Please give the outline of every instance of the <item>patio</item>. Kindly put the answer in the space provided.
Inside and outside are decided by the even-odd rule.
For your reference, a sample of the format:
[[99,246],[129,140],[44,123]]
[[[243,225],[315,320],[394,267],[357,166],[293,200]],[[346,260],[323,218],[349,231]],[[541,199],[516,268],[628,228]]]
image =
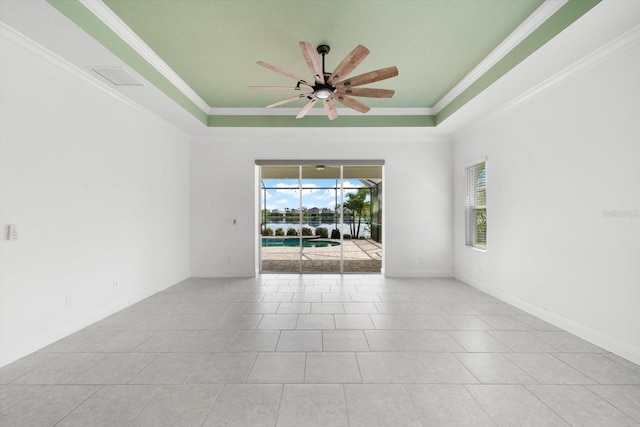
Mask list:
[[[382,245],[374,240],[365,239],[357,240],[344,240],[342,247],[344,251],[344,273],[380,273],[382,264]],[[270,273],[299,272],[300,258],[299,247],[262,247],[262,273]],[[303,272],[324,273],[338,273],[340,269],[340,262],[341,246],[319,248],[303,248],[302,257],[302,264]]]

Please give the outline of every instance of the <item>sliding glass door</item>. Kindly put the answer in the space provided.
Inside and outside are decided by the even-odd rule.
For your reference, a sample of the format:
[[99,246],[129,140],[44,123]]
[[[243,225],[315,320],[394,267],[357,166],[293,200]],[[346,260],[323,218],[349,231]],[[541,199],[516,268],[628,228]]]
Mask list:
[[341,273],[342,244],[338,235],[333,230],[339,230],[341,222],[340,213],[338,207],[341,200],[341,165],[303,165],[302,170],[302,210],[304,218],[302,228],[303,241],[302,246],[302,260],[301,267],[303,273]]
[[380,273],[382,264],[382,164],[365,165],[322,162],[301,162],[296,164],[265,161],[260,168],[260,271],[266,273]]

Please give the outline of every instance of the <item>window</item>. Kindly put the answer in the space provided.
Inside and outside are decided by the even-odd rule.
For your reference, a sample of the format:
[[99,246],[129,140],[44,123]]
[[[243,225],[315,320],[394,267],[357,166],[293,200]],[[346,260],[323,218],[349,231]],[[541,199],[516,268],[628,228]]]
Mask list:
[[486,168],[486,162],[484,161],[465,168],[466,182],[465,230],[465,245],[485,250],[487,246],[487,223],[486,200],[486,183],[487,179]]

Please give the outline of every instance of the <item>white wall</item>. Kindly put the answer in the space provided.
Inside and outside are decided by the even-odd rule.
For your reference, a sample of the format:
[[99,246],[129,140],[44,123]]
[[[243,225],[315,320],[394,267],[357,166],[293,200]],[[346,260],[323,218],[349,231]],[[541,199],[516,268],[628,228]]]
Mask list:
[[[207,136],[192,141],[191,162],[191,272],[193,276],[253,276],[255,272],[255,256],[258,228],[256,224],[256,193],[258,189],[254,171],[255,159],[385,159],[384,203],[385,237],[385,273],[390,276],[450,276],[452,272],[452,217],[451,142],[445,139],[426,136],[429,130],[419,129],[295,129],[281,128],[277,129],[211,129]],[[238,218],[238,225],[233,225],[233,218]],[[425,263],[419,264],[419,258],[423,258]]]
[[[640,364],[640,119],[640,32],[637,26],[633,31],[603,47],[576,67],[566,70],[482,123],[454,137],[454,263],[456,277]],[[488,251],[484,253],[464,247],[464,163],[483,156],[488,156]],[[604,212],[628,210],[625,217],[606,217]],[[514,70],[512,78],[527,72],[528,63]]]
[[[109,94],[57,59],[3,28],[1,41],[0,104],[2,119],[0,131],[0,223],[3,227],[0,242],[0,365],[4,365],[189,276],[189,217],[188,190],[189,144],[187,136]],[[18,241],[7,241],[7,224],[18,224]]]

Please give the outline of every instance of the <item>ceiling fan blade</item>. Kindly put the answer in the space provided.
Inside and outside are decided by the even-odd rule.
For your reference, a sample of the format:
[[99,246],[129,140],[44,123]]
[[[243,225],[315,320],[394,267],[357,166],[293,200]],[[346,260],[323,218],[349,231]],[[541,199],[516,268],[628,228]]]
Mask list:
[[350,108],[362,113],[367,113],[370,109],[370,107],[348,96],[339,94],[333,98],[337,101]]
[[274,107],[297,100],[303,98],[307,96],[307,94],[300,94],[300,95],[282,100],[266,106],[266,108],[270,108]]
[[279,67],[269,64],[263,61],[257,61],[257,64],[262,66],[268,69],[273,71],[291,78],[297,81],[303,82],[304,83],[308,83],[302,78],[294,74],[284,70]]
[[398,71],[397,67],[393,66],[362,74],[354,77],[349,78],[335,84],[336,87],[359,86],[378,81],[387,79],[398,75]]
[[317,58],[317,54],[314,46],[307,42],[300,41],[299,43],[304,57],[308,67],[314,77],[315,82],[321,84],[325,84],[324,78],[323,71],[319,63]]
[[343,87],[336,91],[336,94],[345,94],[350,96],[354,96],[376,98],[390,98],[394,95],[395,91],[386,89],[364,88],[359,88]]
[[302,118],[310,111],[317,101],[317,99],[316,98],[312,98],[300,111],[296,117],[297,119]]
[[329,119],[332,120],[337,119],[338,115],[334,102],[330,99],[326,99],[324,102],[324,106],[327,113]]
[[282,86],[249,86],[249,89],[258,90],[298,90],[302,89],[300,87]]
[[359,44],[353,51],[351,51],[335,69],[329,78],[328,83],[333,84],[338,83],[342,79],[343,79],[355,69],[366,57],[370,52],[367,48]]

